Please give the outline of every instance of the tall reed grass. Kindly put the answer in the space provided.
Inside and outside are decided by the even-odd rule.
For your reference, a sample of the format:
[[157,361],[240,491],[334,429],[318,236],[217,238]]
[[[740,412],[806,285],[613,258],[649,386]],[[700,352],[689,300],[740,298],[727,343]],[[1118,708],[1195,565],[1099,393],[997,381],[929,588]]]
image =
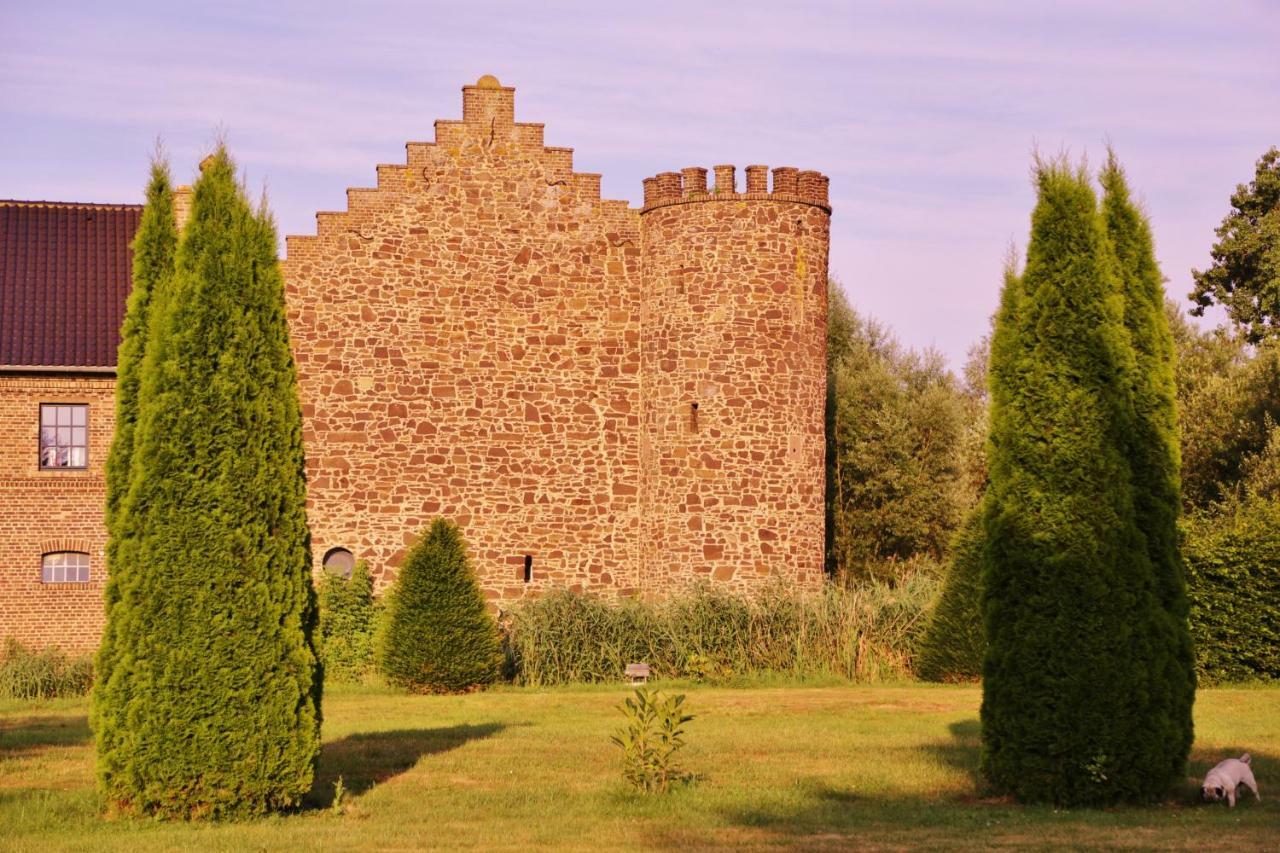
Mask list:
[[847,586],[829,584],[819,592],[803,593],[775,585],[750,598],[705,586],[653,603],[628,598],[614,605],[587,594],[558,590],[518,606],[504,618],[508,657],[515,683],[532,686],[620,680],[628,662],[648,663],[654,676],[719,680],[740,676],[802,679],[833,676],[861,682],[904,679],[912,676],[911,653],[939,581],[924,572],[889,583],[873,581]]
[[90,656],[71,657],[61,650],[53,647],[37,651],[29,649],[13,639],[7,639],[0,655],[0,699],[42,699],[86,695],[93,684],[93,662]]

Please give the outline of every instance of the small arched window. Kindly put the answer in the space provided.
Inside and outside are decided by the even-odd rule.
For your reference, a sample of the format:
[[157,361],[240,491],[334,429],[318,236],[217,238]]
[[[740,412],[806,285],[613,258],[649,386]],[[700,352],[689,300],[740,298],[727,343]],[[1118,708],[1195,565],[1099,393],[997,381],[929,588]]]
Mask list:
[[326,552],[323,559],[323,567],[327,573],[345,578],[350,578],[353,572],[355,561],[354,556],[350,550],[340,547],[335,547]]
[[90,579],[90,554],[82,552],[62,551],[42,554],[42,582],[47,583],[87,583]]

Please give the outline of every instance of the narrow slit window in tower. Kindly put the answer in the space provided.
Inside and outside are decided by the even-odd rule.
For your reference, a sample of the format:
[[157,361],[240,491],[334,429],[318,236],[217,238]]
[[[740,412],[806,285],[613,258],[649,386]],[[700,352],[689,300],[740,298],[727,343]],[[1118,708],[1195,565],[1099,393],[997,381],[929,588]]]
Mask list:
[[690,431],[694,433],[698,432],[698,414],[699,404],[693,401],[690,405]]
[[532,569],[533,559],[531,555],[526,555],[524,558],[523,579],[526,584],[532,581]]

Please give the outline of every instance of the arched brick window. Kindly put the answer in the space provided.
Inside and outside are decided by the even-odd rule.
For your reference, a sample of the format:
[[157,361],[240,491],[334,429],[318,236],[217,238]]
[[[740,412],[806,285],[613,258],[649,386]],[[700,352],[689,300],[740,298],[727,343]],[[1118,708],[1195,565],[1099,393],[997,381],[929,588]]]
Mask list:
[[43,554],[41,562],[42,566],[42,582],[51,584],[64,583],[87,583],[90,579],[90,555],[84,552],[74,551],[57,551]]

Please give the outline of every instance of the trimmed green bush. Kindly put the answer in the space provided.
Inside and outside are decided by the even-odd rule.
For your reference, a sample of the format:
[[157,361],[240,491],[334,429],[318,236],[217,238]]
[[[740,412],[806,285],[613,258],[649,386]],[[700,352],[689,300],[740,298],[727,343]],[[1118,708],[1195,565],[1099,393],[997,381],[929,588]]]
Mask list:
[[1280,555],[1280,499],[1255,499],[1231,508],[1221,514],[1203,514],[1183,521],[1184,551],[1188,575],[1196,660],[1201,680],[1208,684],[1238,681],[1280,679]]
[[933,606],[917,651],[915,672],[922,680],[940,682],[974,681],[980,678],[986,646],[981,606],[981,575],[983,566],[985,527],[981,506],[972,512],[952,541],[952,559],[937,600]]
[[840,678],[865,682],[900,679],[911,676],[911,653],[924,622],[925,609],[935,593],[938,581],[923,572],[901,578],[896,585],[871,580],[847,587],[828,585],[821,592],[805,593],[775,585],[752,599],[707,586],[695,588],[656,603],[627,598],[613,605],[590,594],[561,589],[517,605],[506,619],[506,640],[516,683],[528,685],[618,682],[628,663],[648,662],[655,677],[723,680],[731,677]]
[[366,562],[361,560],[356,565],[350,579],[326,573],[319,584],[319,640],[317,648],[327,682],[361,682],[374,671],[374,640],[378,601],[373,597],[373,586]]
[[1138,523],[1130,458],[1133,454],[1135,357],[1124,317],[1124,295],[1117,262],[1086,173],[1062,163],[1037,163],[1037,194],[1024,273],[1010,285],[1019,288],[1011,310],[997,319],[990,373],[992,402],[983,587],[987,650],[983,668],[982,769],[993,789],[1026,801],[1078,806],[1149,800],[1164,794],[1177,779],[1173,771],[1183,746],[1158,719],[1152,697],[1170,691],[1168,661],[1174,653],[1163,630],[1167,621],[1145,537]]
[[107,618],[114,663],[95,688],[93,715],[100,789],[110,812],[186,819],[254,815],[297,806],[310,788],[319,751],[320,681],[312,640],[316,615],[306,517],[301,415],[286,325],[275,229],[266,211],[251,209],[230,158],[221,147],[206,164],[193,189],[192,209],[178,246],[171,285],[153,295],[149,335],[142,370],[129,487],[122,509],[129,522],[109,532],[118,539]]
[[89,692],[94,680],[93,660],[88,656],[72,657],[54,646],[37,651],[28,648],[10,637],[0,652],[0,699],[32,700],[82,696]]
[[426,536],[409,551],[387,603],[387,623],[382,644],[381,668],[389,682],[415,692],[458,692],[493,683],[499,677],[502,660],[500,637],[468,559],[464,542],[456,525],[443,519],[434,520]]

